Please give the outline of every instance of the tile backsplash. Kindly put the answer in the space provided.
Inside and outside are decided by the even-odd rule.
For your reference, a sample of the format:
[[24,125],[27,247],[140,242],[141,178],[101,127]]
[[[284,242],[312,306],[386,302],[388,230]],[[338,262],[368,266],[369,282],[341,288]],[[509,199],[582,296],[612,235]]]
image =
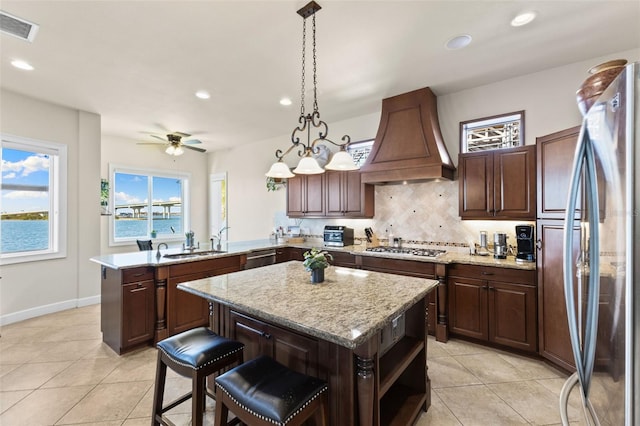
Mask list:
[[371,227],[380,239],[386,239],[390,231],[396,237],[401,237],[406,242],[454,247],[459,247],[463,250],[467,249],[470,242],[479,243],[479,231],[487,231],[489,243],[492,244],[494,232],[505,232],[508,237],[508,244],[515,246],[515,225],[523,223],[535,224],[527,221],[461,220],[458,214],[458,191],[459,181],[433,181],[400,185],[375,185],[375,215],[373,219],[289,219],[284,212],[278,215],[274,222],[276,227],[281,226],[300,225],[303,234],[322,237],[324,225],[341,225],[353,227],[356,238],[364,238],[364,227]]

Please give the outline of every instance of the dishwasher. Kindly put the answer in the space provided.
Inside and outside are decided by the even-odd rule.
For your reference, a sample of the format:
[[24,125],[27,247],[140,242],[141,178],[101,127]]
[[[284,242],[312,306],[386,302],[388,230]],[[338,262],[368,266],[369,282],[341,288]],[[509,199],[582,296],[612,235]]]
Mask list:
[[275,248],[273,249],[269,249],[259,250],[253,251],[247,254],[247,260],[244,269],[250,269],[264,266],[271,265],[276,263],[276,252]]

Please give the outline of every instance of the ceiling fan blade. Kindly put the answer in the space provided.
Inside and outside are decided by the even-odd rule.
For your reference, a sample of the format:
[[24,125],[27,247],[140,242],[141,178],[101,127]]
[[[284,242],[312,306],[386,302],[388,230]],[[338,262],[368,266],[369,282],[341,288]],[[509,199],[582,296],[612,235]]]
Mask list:
[[191,139],[191,140],[184,141],[181,143],[186,144],[192,145],[196,144],[200,144],[203,143],[199,140],[195,139]]
[[166,138],[153,134],[150,135],[150,136],[160,140],[166,143],[167,142],[168,142]]
[[206,149],[195,147],[183,144],[182,146],[185,148],[196,151],[203,153],[206,152]]
[[190,137],[192,135],[187,133],[181,132],[177,132],[177,131],[175,132],[170,133],[177,136],[178,136],[182,138]]
[[137,144],[142,145],[164,145],[168,143],[165,141],[163,142],[159,141],[152,141],[148,142],[137,142]]

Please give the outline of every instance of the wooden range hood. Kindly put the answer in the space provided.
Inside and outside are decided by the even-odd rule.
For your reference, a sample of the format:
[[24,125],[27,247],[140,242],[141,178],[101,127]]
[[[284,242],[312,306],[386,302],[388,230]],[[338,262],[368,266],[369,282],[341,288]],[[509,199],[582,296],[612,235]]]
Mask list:
[[455,169],[442,138],[438,120],[436,95],[427,87],[407,93],[383,99],[381,120],[372,149],[365,163],[360,169],[362,182],[376,184],[414,182],[441,178],[453,180]]

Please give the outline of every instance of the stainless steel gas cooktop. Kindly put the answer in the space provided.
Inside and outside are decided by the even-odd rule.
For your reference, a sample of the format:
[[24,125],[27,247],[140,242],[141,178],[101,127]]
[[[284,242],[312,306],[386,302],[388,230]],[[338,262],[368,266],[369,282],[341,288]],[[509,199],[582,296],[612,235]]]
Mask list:
[[383,246],[378,246],[376,247],[366,248],[366,251],[372,252],[376,252],[394,254],[401,254],[435,258],[447,252],[444,250],[432,249],[410,248],[402,248]]

